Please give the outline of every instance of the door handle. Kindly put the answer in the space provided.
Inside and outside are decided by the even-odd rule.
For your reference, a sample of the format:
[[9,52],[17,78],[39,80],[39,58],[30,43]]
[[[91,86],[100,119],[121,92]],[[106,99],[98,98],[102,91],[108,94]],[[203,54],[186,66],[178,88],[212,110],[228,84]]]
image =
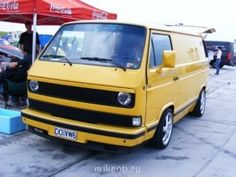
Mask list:
[[176,81],[180,78],[177,76],[172,79],[175,81]]

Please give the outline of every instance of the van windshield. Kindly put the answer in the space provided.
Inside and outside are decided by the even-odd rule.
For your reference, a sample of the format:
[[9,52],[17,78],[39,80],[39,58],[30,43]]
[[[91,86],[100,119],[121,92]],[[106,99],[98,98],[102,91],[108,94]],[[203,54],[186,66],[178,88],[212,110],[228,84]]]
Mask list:
[[146,28],[139,26],[121,24],[91,23],[85,23],[83,24],[71,24],[63,26],[59,31],[43,53],[41,55],[39,59],[44,60],[59,62],[69,62],[73,64],[78,64],[97,65],[113,67],[120,67],[126,69],[139,69],[143,55],[144,46],[146,34]]

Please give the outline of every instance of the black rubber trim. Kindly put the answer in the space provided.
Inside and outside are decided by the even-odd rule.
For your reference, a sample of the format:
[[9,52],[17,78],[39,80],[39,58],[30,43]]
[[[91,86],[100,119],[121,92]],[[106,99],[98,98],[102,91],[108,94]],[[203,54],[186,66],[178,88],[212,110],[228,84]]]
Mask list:
[[158,125],[154,125],[152,126],[147,129],[147,132],[149,132],[157,128]]
[[194,100],[190,102],[190,103],[186,105],[175,113],[174,112],[174,116],[175,116],[180,113],[191,105],[195,102],[197,102],[197,99],[194,99]]
[[75,108],[68,106],[61,105],[57,103],[53,103],[45,102],[37,100],[29,99],[29,108],[35,110],[36,110],[50,114],[54,116],[84,122],[96,124],[104,124],[117,126],[134,127],[132,124],[132,118],[133,116],[117,114],[101,112],[92,110],[88,110],[77,108]]
[[[51,97],[61,98],[62,99],[76,101],[88,103],[102,105],[112,106],[116,107],[120,107],[130,109],[134,107],[135,105],[135,93],[130,93],[131,97],[131,102],[130,104],[126,106],[122,105],[117,101],[118,91],[109,91],[96,89],[79,87],[71,86],[42,82],[38,82],[39,86],[38,90],[34,92],[29,88],[29,92],[31,92],[35,94],[43,95]],[[28,86],[30,85],[28,82]]]
[[79,131],[95,134],[97,134],[107,136],[120,138],[127,139],[135,139],[140,137],[144,135],[145,133],[144,131],[138,134],[131,135],[127,134],[118,133],[105,131],[98,130],[86,128],[85,127],[81,127],[72,125],[65,124],[58,122],[48,120],[34,116],[28,114],[22,113],[21,112],[22,117],[23,117],[40,122],[63,128],[66,128]]

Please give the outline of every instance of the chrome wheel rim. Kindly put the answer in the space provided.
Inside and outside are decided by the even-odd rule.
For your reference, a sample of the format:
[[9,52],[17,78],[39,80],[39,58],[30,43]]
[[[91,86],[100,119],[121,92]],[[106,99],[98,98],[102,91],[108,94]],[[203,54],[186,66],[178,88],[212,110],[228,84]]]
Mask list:
[[206,95],[205,91],[202,91],[201,95],[200,106],[200,111],[202,115],[205,111],[206,103]]
[[162,140],[164,145],[167,145],[170,139],[172,133],[173,123],[173,117],[171,112],[168,112],[166,116],[165,117],[163,128],[163,136]]

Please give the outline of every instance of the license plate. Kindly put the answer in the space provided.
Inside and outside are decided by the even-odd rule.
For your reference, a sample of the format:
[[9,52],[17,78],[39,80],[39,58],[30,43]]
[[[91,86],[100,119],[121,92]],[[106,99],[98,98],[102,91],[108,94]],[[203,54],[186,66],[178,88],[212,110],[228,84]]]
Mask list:
[[78,140],[77,139],[77,132],[73,130],[63,128],[57,127],[55,127],[54,130],[54,135],[57,137],[66,139],[74,141]]

